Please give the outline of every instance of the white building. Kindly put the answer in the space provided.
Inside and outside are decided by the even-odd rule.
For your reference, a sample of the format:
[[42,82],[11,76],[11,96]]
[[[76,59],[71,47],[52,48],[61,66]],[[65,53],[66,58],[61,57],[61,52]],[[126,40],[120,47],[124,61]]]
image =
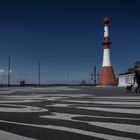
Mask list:
[[[118,76],[118,86],[121,87],[125,87],[134,83],[134,73],[132,73],[132,70],[130,74],[125,74],[125,73]],[[134,66],[135,67],[131,68],[135,70],[136,69],[140,71],[140,61],[136,61],[134,64]],[[136,84],[136,82],[134,86],[138,85]]]
[[[127,74],[119,75],[118,78],[118,86],[121,87],[125,87],[134,83],[134,73],[130,73],[132,74]],[[136,86],[136,85],[137,84],[133,85]]]

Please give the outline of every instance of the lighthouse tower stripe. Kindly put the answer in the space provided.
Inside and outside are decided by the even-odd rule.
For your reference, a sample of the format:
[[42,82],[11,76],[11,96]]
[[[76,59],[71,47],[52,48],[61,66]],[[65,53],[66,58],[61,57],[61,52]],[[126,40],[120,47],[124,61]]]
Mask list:
[[[103,62],[102,66],[104,67],[107,66],[111,66],[110,57],[110,51],[109,46],[106,48],[104,48],[103,57]],[[109,36],[109,31],[108,26],[109,25],[105,24],[104,29],[104,38],[108,38]]]
[[110,49],[104,49],[103,58],[103,62],[102,66],[104,67],[107,66],[111,66],[110,57]]
[[109,30],[107,25],[105,25],[104,28],[104,37],[109,37]]

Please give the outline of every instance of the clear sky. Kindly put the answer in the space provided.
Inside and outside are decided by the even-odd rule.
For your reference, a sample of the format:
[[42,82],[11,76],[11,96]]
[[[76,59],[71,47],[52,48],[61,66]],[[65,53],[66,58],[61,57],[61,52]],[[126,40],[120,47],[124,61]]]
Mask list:
[[20,0],[16,1],[14,0],[6,1],[0,1],[0,71],[1,69],[0,78],[0,82],[3,82],[7,75],[1,72],[7,70],[8,56],[11,55],[11,65],[12,75],[11,80],[12,82],[19,81],[19,79],[25,79],[29,82],[37,82],[37,67],[39,59],[41,63],[41,76],[42,82],[54,82],[78,80],[84,79],[88,79],[93,68],[93,66],[97,66],[99,72],[102,64],[102,46],[101,44],[103,40],[103,25],[102,20],[107,15],[110,19],[110,37],[112,42],[111,49],[111,60],[115,73],[123,72],[133,65],[134,61],[140,60],[140,0],[43,0]]

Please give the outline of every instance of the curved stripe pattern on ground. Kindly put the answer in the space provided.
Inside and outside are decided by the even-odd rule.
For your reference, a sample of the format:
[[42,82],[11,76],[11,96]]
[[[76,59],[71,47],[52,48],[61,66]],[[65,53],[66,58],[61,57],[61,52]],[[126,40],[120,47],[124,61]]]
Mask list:
[[[52,87],[48,89],[46,88],[26,88],[24,90],[16,87],[15,91],[13,87],[12,89],[7,88],[4,92],[0,88],[0,134],[4,140],[4,136],[7,140],[9,136],[9,138],[13,139],[15,135],[15,140],[24,138],[24,140],[32,139],[49,140],[66,140],[89,140],[98,139],[105,140],[103,139],[112,140],[125,140],[140,139],[140,96],[135,94],[131,95],[122,93],[122,96],[120,93],[113,96],[114,90],[119,92],[120,90],[112,88],[107,90],[106,92],[112,92],[112,96],[104,96],[104,92],[99,97],[97,93],[103,92],[100,89],[96,89],[90,88],[90,91],[86,86],[85,88],[75,87],[68,87],[52,88]],[[7,90],[8,92],[4,94]],[[5,134],[9,134],[6,136]]]

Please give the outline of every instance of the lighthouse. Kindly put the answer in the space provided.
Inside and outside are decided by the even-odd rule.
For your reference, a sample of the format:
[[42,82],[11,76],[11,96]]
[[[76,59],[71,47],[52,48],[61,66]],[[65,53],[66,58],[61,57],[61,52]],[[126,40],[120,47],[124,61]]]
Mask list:
[[103,46],[103,60],[102,67],[99,78],[98,84],[102,86],[111,86],[115,85],[113,86],[117,85],[117,80],[113,71],[113,68],[111,64],[110,53],[110,48],[111,42],[109,36],[109,23],[110,21],[108,17],[105,17],[103,21],[104,25],[104,39],[102,44]]

